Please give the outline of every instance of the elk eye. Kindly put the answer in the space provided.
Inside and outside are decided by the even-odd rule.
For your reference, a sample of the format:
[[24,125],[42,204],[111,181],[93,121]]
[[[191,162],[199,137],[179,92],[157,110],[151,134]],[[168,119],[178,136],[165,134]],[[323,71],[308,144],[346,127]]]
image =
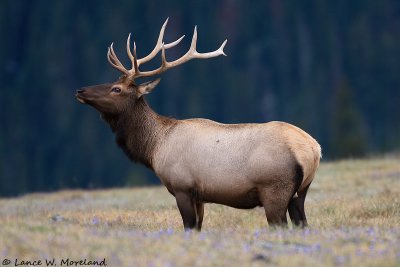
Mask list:
[[117,87],[113,87],[111,90],[111,92],[118,93],[122,92],[121,91],[121,88]]

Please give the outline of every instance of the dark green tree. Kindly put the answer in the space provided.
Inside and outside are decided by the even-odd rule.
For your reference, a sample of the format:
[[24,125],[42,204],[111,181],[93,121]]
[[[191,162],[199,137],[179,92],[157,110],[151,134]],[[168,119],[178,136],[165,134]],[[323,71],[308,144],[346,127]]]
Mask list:
[[362,116],[355,102],[352,90],[347,81],[343,80],[337,89],[333,104],[333,112],[331,122],[332,121],[330,143],[330,150],[332,157],[336,158],[351,157],[357,157],[364,156],[368,150],[367,136]]

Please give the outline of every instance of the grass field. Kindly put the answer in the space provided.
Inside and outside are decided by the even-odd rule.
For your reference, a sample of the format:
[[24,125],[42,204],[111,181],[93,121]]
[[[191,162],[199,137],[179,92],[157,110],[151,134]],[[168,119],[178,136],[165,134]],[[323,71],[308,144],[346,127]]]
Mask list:
[[[250,210],[239,210],[212,204],[206,204],[203,232],[184,233],[182,229],[182,222],[173,197],[162,187],[92,191],[65,191],[47,194],[32,194],[16,198],[0,199],[0,260],[5,264],[10,260],[9,266],[14,266],[28,261],[41,260],[42,266],[46,266],[45,260],[54,259],[57,266],[72,264],[77,260],[105,260],[107,266],[400,266],[400,156],[388,156],[378,158],[322,163],[306,200],[306,210],[310,226],[308,229],[269,229],[262,208]],[[76,266],[84,266],[82,261]]]

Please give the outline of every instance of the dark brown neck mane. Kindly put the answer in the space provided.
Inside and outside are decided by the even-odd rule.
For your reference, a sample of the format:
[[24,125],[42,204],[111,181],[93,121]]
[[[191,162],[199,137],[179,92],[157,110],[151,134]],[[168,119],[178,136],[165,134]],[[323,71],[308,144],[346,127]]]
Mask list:
[[131,106],[124,112],[118,115],[113,115],[103,114],[102,118],[107,121],[116,136],[116,142],[131,160],[135,162],[139,162],[151,169],[153,169],[153,157],[156,147],[162,143],[164,139],[176,124],[177,120],[159,115],[153,111],[143,98],[138,99],[135,104]]

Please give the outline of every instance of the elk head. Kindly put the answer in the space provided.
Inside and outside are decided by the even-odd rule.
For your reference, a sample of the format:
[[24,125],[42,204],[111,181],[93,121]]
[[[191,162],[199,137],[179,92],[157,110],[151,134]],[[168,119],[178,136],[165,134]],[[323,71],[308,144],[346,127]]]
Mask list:
[[[136,44],[133,45],[133,53],[132,55],[130,40],[130,33],[127,39],[126,46],[127,53],[132,65],[131,69],[125,68],[116,55],[113,48],[113,43],[108,49],[107,57],[110,64],[116,69],[124,74],[115,82],[82,88],[76,92],[76,99],[82,103],[91,105],[104,115],[117,115],[123,112],[128,107],[133,105],[144,95],[152,91],[159,83],[160,79],[137,85],[135,79],[141,77],[150,77],[158,75],[169,69],[177,66],[195,58],[202,59],[211,58],[226,54],[222,51],[227,41],[226,39],[218,49],[212,52],[204,53],[200,53],[196,51],[197,35],[197,30],[195,26],[190,49],[181,57],[169,63],[166,59],[165,50],[175,46],[185,37],[183,36],[171,43],[165,44],[163,40],[164,33],[168,20],[167,18],[161,29],[156,45],[150,54],[142,58],[138,59],[136,53]],[[143,63],[148,62],[154,58],[161,50],[162,61],[161,66],[155,70],[145,71],[138,70]]]

